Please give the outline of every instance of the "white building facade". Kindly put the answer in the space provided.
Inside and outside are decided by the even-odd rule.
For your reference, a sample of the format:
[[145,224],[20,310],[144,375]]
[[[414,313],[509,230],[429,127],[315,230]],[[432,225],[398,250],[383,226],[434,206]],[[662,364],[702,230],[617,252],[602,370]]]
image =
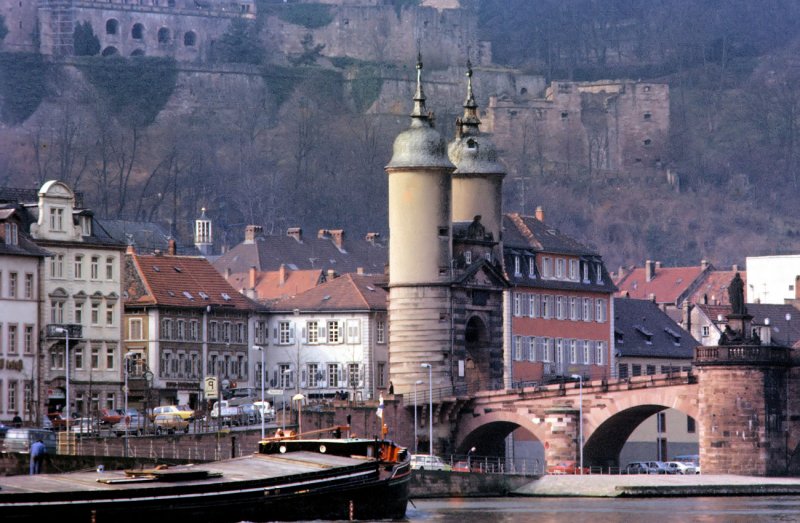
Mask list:
[[746,257],[747,283],[747,300],[752,303],[775,304],[784,304],[788,300],[794,300],[797,296],[798,278],[800,278],[800,254],[794,255],[785,255]]
[[[76,208],[75,196],[68,186],[59,181],[49,181],[43,185],[39,192],[37,221],[30,226],[31,237],[41,246],[52,253],[43,269],[42,302],[40,321],[44,329],[41,364],[39,371],[40,402],[44,411],[65,410],[67,388],[70,390],[70,411],[88,417],[104,407],[113,408],[121,406],[122,388],[121,374],[122,264],[124,245],[95,229],[92,212]],[[67,350],[65,327],[71,332]]]

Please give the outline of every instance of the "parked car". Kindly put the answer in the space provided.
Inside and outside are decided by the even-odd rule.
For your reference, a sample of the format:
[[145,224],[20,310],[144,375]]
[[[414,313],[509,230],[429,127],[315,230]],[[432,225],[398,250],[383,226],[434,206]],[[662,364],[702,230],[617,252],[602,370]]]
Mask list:
[[47,414],[47,416],[53,429],[57,431],[60,430],[65,430],[67,422],[67,417],[63,413],[59,412],[51,412]]
[[671,461],[665,462],[670,474],[696,474],[693,464],[676,461]]
[[178,431],[188,433],[190,424],[188,420],[183,419],[178,413],[161,413],[156,416],[154,420],[155,432],[160,435],[160,434],[165,433],[172,434]]
[[121,420],[124,415],[124,411],[121,409],[112,409],[104,408],[100,410],[100,420],[103,425],[113,425],[117,423]]
[[644,462],[633,462],[629,463],[624,472],[628,474],[667,474],[668,470],[665,464],[659,461],[646,461]]
[[699,455],[693,454],[695,455],[680,455],[674,457],[674,461],[685,463],[687,465],[692,466],[695,470],[695,474],[700,474],[701,470],[699,458]]
[[261,401],[254,401],[253,404],[255,408],[259,411],[260,415],[264,417],[265,421],[268,422],[275,420],[275,410],[270,403],[271,402],[266,401],[262,403]]
[[70,432],[84,436],[93,436],[99,434],[99,422],[97,419],[87,418],[77,418],[72,420],[70,426]]
[[29,453],[31,445],[40,438],[43,442],[48,454],[57,454],[57,439],[56,435],[53,431],[49,430],[34,428],[10,428],[6,433],[3,443],[3,452],[10,452]]
[[428,470],[449,471],[453,470],[451,466],[443,461],[441,457],[422,454],[416,454],[411,456],[411,468],[417,470]]
[[160,414],[170,413],[177,414],[183,419],[187,421],[193,421],[195,415],[194,410],[185,405],[178,406],[172,405],[163,406],[155,407],[150,414],[150,419],[153,420]]
[[114,425],[112,426],[111,431],[118,437],[128,434],[143,435],[145,431],[145,417],[141,415],[134,409],[128,409],[128,410],[124,418]]
[[[564,475],[581,474],[581,470],[579,464],[575,461],[564,461],[547,467],[547,474]],[[583,474],[589,474],[589,467],[583,467]]]
[[239,416],[239,420],[237,424],[244,425],[250,425],[260,423],[261,419],[259,411],[253,403],[247,403],[239,406],[240,411]]

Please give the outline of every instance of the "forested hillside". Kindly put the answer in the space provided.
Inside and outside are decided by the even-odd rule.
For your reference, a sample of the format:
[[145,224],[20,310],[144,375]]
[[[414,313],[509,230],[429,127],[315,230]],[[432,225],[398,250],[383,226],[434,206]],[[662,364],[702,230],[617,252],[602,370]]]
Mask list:
[[[375,231],[386,234],[386,165],[394,137],[406,125],[411,99],[394,100],[396,116],[366,111],[380,94],[385,77],[413,78],[413,64],[364,61],[323,55],[324,46],[305,36],[292,54],[277,56],[264,29],[265,16],[273,11],[310,30],[331,23],[330,6],[295,6],[284,14],[276,4],[252,23],[234,23],[216,46],[210,63],[187,70],[168,58],[83,56],[64,64],[26,53],[0,53],[0,186],[33,187],[58,177],[84,193],[84,201],[102,217],[161,221],[186,243],[200,207],[208,207],[221,243],[238,243],[246,224],[255,223],[276,234],[296,225],[313,234],[318,228],[342,228],[352,237]],[[797,62],[800,3],[790,0],[712,2],[708,0],[537,0],[482,0],[468,3],[479,15],[480,38],[491,42],[494,63],[555,79],[589,80],[623,78],[668,82],[671,90],[670,153],[665,165],[680,178],[679,185],[669,183],[663,173],[589,172],[579,168],[556,174],[531,165],[506,180],[505,209],[532,213],[538,204],[545,208],[548,222],[601,251],[611,268],[657,258],[666,264],[697,264],[702,257],[719,266],[743,262],[746,255],[800,251],[800,220],[793,204],[798,198],[800,90]],[[437,122],[449,139],[452,122],[437,114]],[[391,2],[398,13],[415,2]],[[425,38],[423,28],[408,38]]]

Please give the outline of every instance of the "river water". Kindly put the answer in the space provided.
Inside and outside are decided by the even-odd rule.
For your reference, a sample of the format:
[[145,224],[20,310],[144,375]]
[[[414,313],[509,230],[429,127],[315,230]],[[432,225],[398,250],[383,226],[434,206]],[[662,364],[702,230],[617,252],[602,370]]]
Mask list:
[[464,523],[581,522],[606,523],[625,523],[639,521],[646,523],[667,522],[730,522],[734,523],[767,522],[791,522],[800,521],[800,496],[794,497],[730,497],[621,499],[617,498],[463,498],[416,500],[408,506],[407,519],[411,522]]

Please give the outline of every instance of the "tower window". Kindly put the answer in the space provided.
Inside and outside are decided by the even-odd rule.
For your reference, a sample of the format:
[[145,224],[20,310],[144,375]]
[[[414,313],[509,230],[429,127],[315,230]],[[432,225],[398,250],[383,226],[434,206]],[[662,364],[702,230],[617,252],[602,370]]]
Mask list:
[[141,23],[137,23],[133,25],[131,32],[131,36],[133,39],[137,39],[139,40],[143,38],[144,27]]
[[115,19],[109,19],[106,23],[106,34],[111,35],[116,35],[118,30],[118,26],[119,24],[117,20]]

